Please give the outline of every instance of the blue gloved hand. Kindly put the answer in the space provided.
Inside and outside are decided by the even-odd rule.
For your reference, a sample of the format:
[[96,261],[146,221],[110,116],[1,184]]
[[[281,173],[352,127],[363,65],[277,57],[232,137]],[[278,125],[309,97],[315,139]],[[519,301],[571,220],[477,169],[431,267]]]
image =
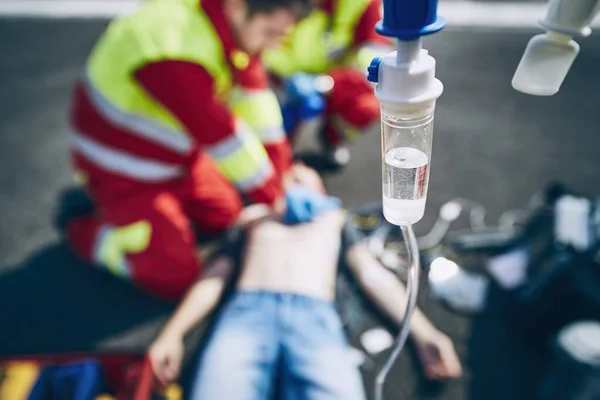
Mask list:
[[286,80],[285,84],[290,103],[296,105],[300,119],[309,119],[317,116],[324,112],[326,104],[325,100],[316,83],[318,76],[304,73],[297,73],[287,80]]
[[287,225],[310,222],[316,217],[325,211],[333,209],[337,209],[341,207],[341,200],[335,197],[327,196],[299,185],[293,185],[286,193],[286,198],[287,208],[282,221]]
[[316,83],[317,76],[309,74],[303,73],[298,73],[293,75],[285,81],[286,92],[289,97],[291,101],[296,101],[307,98],[320,93],[318,90]]

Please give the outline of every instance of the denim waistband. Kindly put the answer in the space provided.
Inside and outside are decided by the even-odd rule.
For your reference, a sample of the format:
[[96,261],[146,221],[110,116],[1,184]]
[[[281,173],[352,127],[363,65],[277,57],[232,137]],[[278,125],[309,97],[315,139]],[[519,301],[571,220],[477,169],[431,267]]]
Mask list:
[[262,290],[238,290],[232,295],[231,302],[241,302],[245,303],[262,301],[271,302],[277,301],[286,302],[299,305],[310,306],[333,306],[335,302],[294,293],[282,292],[277,292]]

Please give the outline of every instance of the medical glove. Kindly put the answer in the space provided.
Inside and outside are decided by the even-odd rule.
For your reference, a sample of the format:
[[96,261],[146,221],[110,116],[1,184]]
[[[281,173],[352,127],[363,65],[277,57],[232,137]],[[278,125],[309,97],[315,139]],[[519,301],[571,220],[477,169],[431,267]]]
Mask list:
[[340,199],[333,197],[324,195],[299,185],[292,185],[286,193],[286,200],[287,208],[283,218],[283,222],[288,225],[310,222],[316,217],[325,211],[333,209],[337,209],[341,207],[341,203]]

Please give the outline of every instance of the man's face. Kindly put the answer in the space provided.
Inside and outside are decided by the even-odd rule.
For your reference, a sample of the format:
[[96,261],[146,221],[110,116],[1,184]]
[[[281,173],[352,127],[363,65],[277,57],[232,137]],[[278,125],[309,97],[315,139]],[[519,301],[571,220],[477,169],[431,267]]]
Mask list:
[[260,53],[264,50],[276,47],[281,41],[296,22],[293,12],[284,8],[279,8],[269,13],[257,13],[248,17],[247,9],[244,1],[234,0],[230,2],[227,12],[229,17],[230,23],[234,29],[238,43],[241,49],[252,55]]

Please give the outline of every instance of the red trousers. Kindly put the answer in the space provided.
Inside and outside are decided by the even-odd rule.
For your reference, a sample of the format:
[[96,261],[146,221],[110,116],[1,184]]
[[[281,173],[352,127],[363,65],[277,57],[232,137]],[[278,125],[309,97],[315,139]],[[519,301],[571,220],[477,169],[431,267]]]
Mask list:
[[77,171],[83,175],[85,185],[96,205],[95,215],[73,220],[67,224],[67,236],[75,252],[85,259],[108,269],[117,275],[129,279],[143,290],[162,298],[170,300],[178,300],[196,279],[203,267],[196,251],[196,239],[193,227],[204,234],[220,233],[231,225],[237,218],[242,209],[242,201],[237,191],[221,174],[214,163],[208,156],[198,155],[190,165],[187,176],[177,180],[159,184],[139,182],[98,169],[75,153],[75,164]]
[[334,86],[327,99],[325,137],[328,143],[334,144],[353,139],[355,135],[369,126],[379,121],[380,115],[380,105],[374,94],[374,89],[366,79],[364,72],[351,67],[337,67],[328,72],[334,82]]

